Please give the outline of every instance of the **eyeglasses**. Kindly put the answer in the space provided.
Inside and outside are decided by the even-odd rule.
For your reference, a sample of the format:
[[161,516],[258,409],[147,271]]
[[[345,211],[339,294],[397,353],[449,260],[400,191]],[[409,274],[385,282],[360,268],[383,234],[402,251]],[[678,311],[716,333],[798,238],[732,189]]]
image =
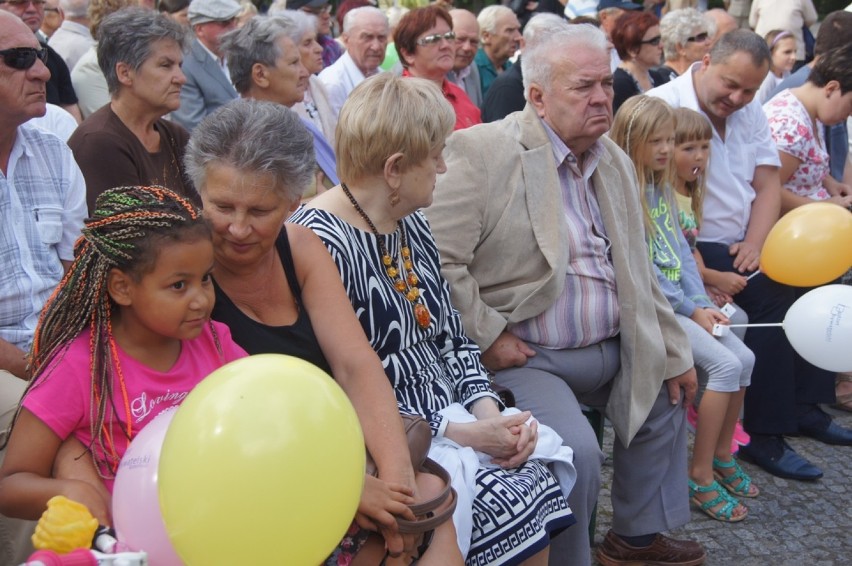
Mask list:
[[12,7],[19,8],[25,7],[29,4],[31,4],[36,8],[45,6],[46,0],[0,0],[0,4],[7,4]]
[[658,46],[660,44],[661,40],[661,36],[656,36],[652,38],[647,40],[640,41],[641,44],[645,45],[645,44],[654,46]]
[[455,32],[451,31],[443,34],[435,34],[423,37],[417,40],[416,44],[420,46],[432,45],[440,43],[441,40],[445,40],[449,42],[453,42],[456,38]]
[[710,35],[706,32],[702,32],[694,36],[691,36],[686,39],[686,42],[697,42],[702,43],[707,41]]
[[59,9],[58,8],[46,7],[44,9],[45,12],[50,12],[59,13]]
[[32,67],[38,58],[45,64],[48,56],[46,48],[39,49],[30,47],[20,47],[0,50],[0,55],[3,59],[6,65],[17,70],[26,70]]

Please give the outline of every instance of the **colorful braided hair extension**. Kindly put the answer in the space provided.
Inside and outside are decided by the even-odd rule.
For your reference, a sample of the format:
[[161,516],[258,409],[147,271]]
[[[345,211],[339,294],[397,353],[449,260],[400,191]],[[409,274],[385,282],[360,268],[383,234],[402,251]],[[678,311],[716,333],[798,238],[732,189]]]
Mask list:
[[[107,283],[111,269],[117,268],[138,279],[152,269],[156,261],[157,247],[178,241],[189,241],[210,236],[210,229],[194,205],[174,192],[159,186],[144,187],[137,186],[109,189],[98,197],[93,216],[87,220],[74,249],[75,259],[65,276],[44,307],[35,334],[30,356],[30,373],[33,377],[27,389],[49,377],[47,370],[53,360],[62,354],[69,343],[88,327],[91,332],[90,344],[91,398],[91,433],[94,444],[89,447],[99,471],[103,477],[110,477],[117,469],[120,458],[113,450],[108,415],[117,413],[113,398],[117,363],[111,363],[115,354],[112,338],[112,319],[114,304],[107,290]],[[131,440],[130,415],[126,414],[128,426],[123,432]],[[122,377],[120,390],[124,393]]]

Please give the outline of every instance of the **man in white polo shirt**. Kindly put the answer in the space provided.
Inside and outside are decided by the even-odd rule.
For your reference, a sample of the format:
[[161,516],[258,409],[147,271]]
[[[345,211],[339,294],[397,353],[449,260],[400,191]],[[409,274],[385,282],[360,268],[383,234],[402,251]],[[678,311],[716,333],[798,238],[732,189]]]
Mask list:
[[[749,274],[758,271],[761,251],[765,238],[780,215],[779,156],[764,114],[754,97],[768,71],[770,55],[766,42],[749,30],[737,30],[722,36],[706,56],[678,78],[649,92],[676,107],[686,107],[703,113],[713,126],[710,161],[707,170],[707,189],[698,246],[707,266],[714,269]],[[744,424],[753,441],[739,452],[743,458],[752,461],[776,476],[801,480],[813,480],[822,476],[822,471],[794,451],[783,439],[784,434],[803,434],[831,444],[852,445],[852,432],[837,425],[816,404],[834,402],[833,375],[809,364],[795,353],[781,328],[755,328],[748,331],[744,342],[755,352],[756,361],[751,384],[745,397]],[[735,298],[753,323],[781,323],[796,297],[796,290],[758,273]]]
[[351,91],[366,78],[375,75],[380,71],[379,66],[384,60],[389,34],[389,25],[387,17],[380,9],[370,6],[351,9],[344,17],[342,38],[347,50],[339,59],[321,72],[318,77],[327,91],[329,101],[336,117]]

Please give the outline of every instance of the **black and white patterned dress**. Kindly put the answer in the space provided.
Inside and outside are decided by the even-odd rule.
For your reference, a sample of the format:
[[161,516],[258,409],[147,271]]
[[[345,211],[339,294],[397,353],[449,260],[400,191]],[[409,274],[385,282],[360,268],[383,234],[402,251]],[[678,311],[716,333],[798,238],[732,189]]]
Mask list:
[[[423,415],[429,421],[435,435],[444,429],[439,411],[456,401],[469,410],[475,401],[484,397],[498,398],[491,390],[477,345],[464,334],[458,312],[451,306],[449,286],[441,276],[439,254],[424,216],[418,212],[405,218],[404,223],[419,288],[432,317],[428,330],[418,327],[410,302],[395,289],[381,262],[382,255],[376,238],[372,233],[360,230],[325,211],[302,207],[289,220],[309,227],[321,238],[334,259],[356,313],[394,388],[401,411]],[[533,555],[549,544],[550,537],[573,523],[574,519],[555,479],[546,466],[537,461],[531,461],[516,469],[508,470],[481,467],[476,475],[472,541],[466,561],[468,565],[516,564]],[[400,247],[400,232],[382,236],[391,255],[398,254]]]

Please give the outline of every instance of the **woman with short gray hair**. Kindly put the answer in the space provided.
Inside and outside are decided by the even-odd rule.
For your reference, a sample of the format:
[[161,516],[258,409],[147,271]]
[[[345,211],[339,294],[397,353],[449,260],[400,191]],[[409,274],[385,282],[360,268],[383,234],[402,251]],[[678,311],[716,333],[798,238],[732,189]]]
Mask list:
[[[242,98],[275,102],[290,108],[303,101],[308,85],[309,72],[304,65],[297,41],[292,38],[299,38],[299,27],[293,19],[283,16],[257,16],[248,21],[243,27],[232,31],[221,37],[221,48],[228,62],[228,68],[235,88]],[[306,193],[306,197],[311,197],[337,184],[336,161],[333,149],[321,130],[308,118],[301,121],[314,137],[314,146],[318,168],[315,183]]]
[[[72,85],[78,98],[78,105],[84,120],[111,100],[106,82],[97,59],[97,43],[88,48],[71,70]],[[137,4],[137,0],[89,0],[86,14],[89,21],[89,29],[92,37],[97,41],[101,23],[109,14]]]
[[204,128],[194,132],[187,147],[185,159],[186,174],[201,193],[208,182],[207,175],[210,167],[226,165],[246,173],[264,176],[273,190],[289,201],[299,200],[313,178],[313,146],[311,138],[294,115],[275,103],[242,100],[231,103],[226,111],[218,113],[216,119],[207,121]]
[[[186,152],[186,168],[202,196],[204,214],[213,230],[215,306],[211,318],[228,325],[233,339],[251,354],[275,353],[295,356],[313,364],[333,376],[353,404],[364,432],[365,444],[378,469],[377,477],[365,476],[364,490],[358,510],[358,520],[324,564],[379,564],[386,551],[396,555],[414,543],[397,532],[396,517],[415,519],[409,507],[419,493],[425,500],[433,495],[424,477],[413,470],[394,393],[379,361],[359,324],[328,251],[310,229],[284,222],[299,204],[304,189],[313,182],[313,139],[297,115],[278,103],[242,99],[222,106],[196,126]],[[443,538],[455,545],[455,533],[450,520],[443,525]],[[438,555],[441,564],[454,564],[445,553]]]
[[709,51],[715,30],[710,29],[711,22],[705,18],[699,11],[693,8],[685,8],[668,12],[660,22],[660,32],[662,40],[664,59],[664,64],[657,69],[666,79],[671,80],[682,74],[694,63],[701,60]]
[[325,88],[317,75],[323,68],[322,47],[317,40],[317,17],[299,10],[286,10],[277,14],[276,17],[289,19],[296,25],[296,31],[290,36],[299,49],[302,63],[309,72],[308,84],[303,101],[294,105],[292,109],[303,118],[310,120],[330,143],[334,140],[337,121],[336,115],[328,99],[328,95]]
[[77,129],[68,142],[86,180],[89,209],[93,210],[96,197],[105,190],[121,186],[160,184],[197,202],[195,190],[183,175],[182,158],[189,134],[181,127],[163,118],[180,106],[180,92],[185,79],[180,67],[186,40],[185,29],[169,18],[150,10],[135,7],[122,9],[107,16],[101,24],[97,49],[98,61],[105,78],[110,95],[110,102],[95,112]]
[[[262,69],[256,67],[274,68],[288,45],[286,40],[293,43],[289,36],[296,31],[295,25],[292,21],[265,16],[258,16],[250,20],[241,28],[233,30],[222,37],[220,46],[226,58],[232,83],[239,94],[244,98],[254,98],[258,90],[267,86],[254,84],[252,74],[256,72],[261,75],[265,74]],[[301,76],[303,72],[298,65],[288,60],[297,74],[297,81],[287,81],[288,90],[278,102],[290,107],[303,98],[305,83]]]

